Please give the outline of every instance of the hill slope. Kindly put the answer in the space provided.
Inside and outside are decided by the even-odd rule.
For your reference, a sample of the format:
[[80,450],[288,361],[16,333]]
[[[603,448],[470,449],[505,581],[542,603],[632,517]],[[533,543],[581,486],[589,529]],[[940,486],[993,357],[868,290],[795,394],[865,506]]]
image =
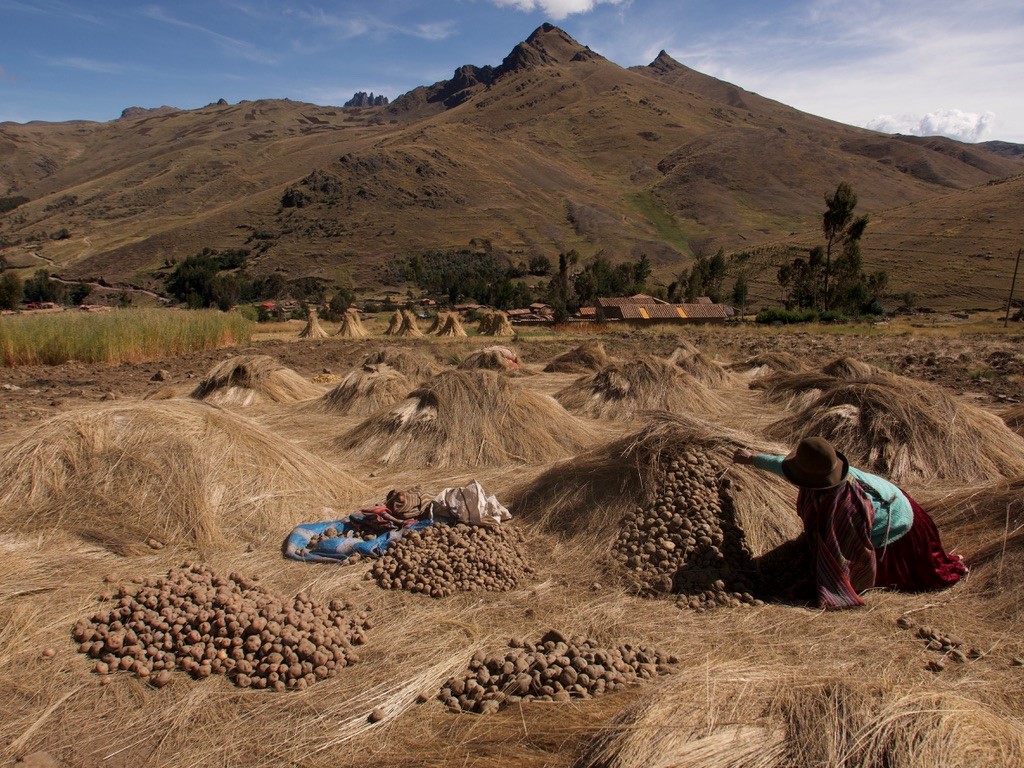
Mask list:
[[[593,52],[557,28],[544,24],[496,66],[461,66],[450,80],[415,89],[384,108],[342,109],[285,101],[263,101],[126,117],[108,123],[0,124],[0,195],[26,195],[32,201],[0,218],[7,262],[25,268],[48,266],[64,275],[153,283],[155,269],[206,247],[259,247],[250,262],[253,272],[334,277],[346,270],[363,286],[379,279],[378,265],[395,254],[466,245],[479,237],[519,258],[574,247],[586,255],[602,247],[615,258],[647,252],[665,279],[683,267],[695,250],[750,248],[817,227],[824,195],[841,180],[851,181],[865,210],[877,212],[926,201],[1022,172],[1024,161],[1007,151],[990,151],[948,140],[888,136],[814,117],[687,68],[663,53],[648,66],[624,69]],[[864,243],[868,265],[896,250],[895,233],[873,225]],[[937,264],[949,256],[948,243],[940,238],[923,247]],[[69,237],[50,239],[65,228]]]

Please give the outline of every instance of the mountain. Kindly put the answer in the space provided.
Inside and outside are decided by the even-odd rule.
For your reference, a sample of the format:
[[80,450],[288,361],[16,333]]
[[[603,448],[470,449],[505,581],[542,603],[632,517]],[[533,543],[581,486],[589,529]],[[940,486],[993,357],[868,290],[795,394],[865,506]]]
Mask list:
[[[517,260],[576,247],[585,257],[602,248],[614,259],[649,254],[659,278],[669,281],[698,251],[762,249],[766,276],[775,251],[805,232],[816,238],[825,194],[847,179],[860,197],[860,208],[875,215],[951,197],[1024,172],[1024,159],[946,139],[890,136],[815,117],[690,69],[662,52],[649,66],[622,69],[550,24],[541,26],[497,65],[459,67],[450,79],[412,90],[386,106],[364,109],[325,107],[284,100],[215,104],[197,110],[151,113],[104,123],[0,124],[0,196],[25,196],[31,200],[0,218],[3,258],[24,270],[45,265],[63,276],[154,284],[163,266],[205,248],[253,248],[249,269],[257,274],[281,273],[286,277],[352,275],[358,287],[374,286],[381,278],[380,265],[392,256],[487,241]],[[900,233],[871,225],[863,243],[868,267],[892,255]],[[922,248],[936,265],[955,255],[947,238],[926,235]],[[992,220],[977,229],[977,250],[1006,222]],[[955,298],[963,287],[949,280],[937,289]],[[1015,185],[993,185],[995,196],[1017,194]],[[65,227],[71,237],[51,239]],[[993,216],[1015,216],[1000,208]]]

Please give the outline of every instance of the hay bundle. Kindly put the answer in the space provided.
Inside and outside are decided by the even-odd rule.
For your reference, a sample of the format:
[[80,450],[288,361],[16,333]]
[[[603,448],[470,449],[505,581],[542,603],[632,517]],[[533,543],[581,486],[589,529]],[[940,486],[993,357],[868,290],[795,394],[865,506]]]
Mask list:
[[[1024,729],[1018,721],[1003,716],[977,701],[955,694],[924,691],[910,692],[888,686],[871,688],[838,680],[793,686],[791,679],[766,679],[754,669],[715,674],[674,675],[616,717],[598,736],[575,764],[575,768],[775,768],[779,766],[834,766],[841,768],[931,768],[936,765],[969,768],[1020,764],[1024,757]],[[708,688],[715,691],[712,709],[694,706],[694,701],[708,701]]]
[[865,380],[889,374],[884,370],[875,366],[850,357],[840,357],[822,368],[823,374],[846,380]]
[[692,376],[666,360],[652,356],[644,356],[634,360],[610,365],[596,373],[582,377],[557,394],[556,399],[569,410],[595,418],[631,418],[644,411],[662,410],[676,412],[700,411],[705,413],[720,412],[725,406],[718,397]]
[[467,337],[468,335],[464,329],[458,316],[456,313],[449,313],[445,319],[443,326],[439,329],[436,335],[440,337]]
[[857,466],[887,476],[897,482],[922,479],[944,479],[968,483],[990,482],[997,478],[1024,475],[1024,440],[1007,428],[999,418],[975,406],[963,402],[943,388],[906,379],[843,384],[826,390],[816,399],[794,414],[770,425],[768,435],[792,445],[805,436],[819,435],[828,439]]
[[517,353],[505,346],[488,346],[470,354],[457,366],[461,370],[473,370],[512,371],[520,369],[520,361]]
[[341,326],[337,335],[344,338],[367,338],[369,334],[363,326],[359,311],[350,309],[345,312]]
[[445,369],[436,360],[417,350],[412,350],[399,347],[388,346],[370,354],[363,360],[363,365],[374,365],[385,364],[396,370],[417,381],[436,375]]
[[314,307],[307,308],[307,321],[305,327],[300,331],[299,338],[308,339],[316,339],[327,338],[328,334],[320,324]]
[[499,311],[493,314],[490,328],[486,335],[501,337],[508,337],[515,336],[515,331],[512,327],[508,316],[505,312]]
[[680,345],[673,352],[667,360],[688,373],[702,383],[710,387],[722,386],[728,384],[731,379],[729,372],[722,366],[699,350],[692,352]]
[[425,334],[419,329],[415,315],[410,310],[402,310],[401,313],[402,320],[398,329],[393,335],[405,337],[421,337]]
[[749,383],[749,388],[760,392],[765,400],[787,407],[802,407],[821,395],[823,391],[833,388],[840,383],[840,379],[814,371],[780,372],[759,377]]
[[508,705],[531,701],[564,702],[581,698],[587,699],[646,681],[669,671],[668,665],[677,663],[677,658],[650,647],[625,644],[610,648],[582,636],[568,638],[553,629],[540,638],[539,642],[525,642],[514,638],[509,644],[510,650],[489,655],[481,651],[474,655],[465,671],[449,680],[442,686],[439,698],[452,712],[494,713]]
[[240,355],[225,360],[211,369],[192,392],[189,397],[217,405],[247,406],[265,403],[286,403],[310,399],[323,393],[322,388],[308,381],[296,372],[266,355]]
[[345,473],[237,415],[196,401],[176,401],[123,403],[65,413],[48,420],[6,454],[0,464],[0,526],[39,534],[62,529],[121,551],[152,536],[162,542],[205,549],[232,541],[247,541],[269,534],[280,537],[282,530],[326,505],[349,506],[365,489]]
[[317,411],[346,415],[367,416],[402,399],[414,387],[414,383],[404,374],[385,364],[365,364],[348,373],[335,387],[309,405]]
[[1011,429],[1018,434],[1024,436],[1024,405],[1018,405],[1003,412],[1002,417],[1005,424]]
[[603,344],[596,341],[590,341],[556,357],[544,368],[544,372],[565,373],[579,373],[583,374],[594,371],[598,371],[609,365],[609,359]]
[[693,455],[696,461],[714,461],[728,469],[736,521],[753,555],[759,555],[798,535],[802,527],[794,514],[796,491],[788,482],[745,465],[730,465],[736,448],[746,448],[761,452],[780,452],[783,448],[693,417],[659,413],[641,431],[552,467],[536,479],[513,490],[510,507],[522,518],[538,521],[545,530],[572,536],[593,535],[614,540],[625,518],[640,508],[648,510],[664,488],[663,474],[684,455]]
[[[137,579],[102,597],[117,602],[76,623],[72,632],[80,650],[95,659],[94,671],[103,677],[124,670],[160,689],[170,682],[175,668],[201,680],[215,674],[225,674],[238,687],[277,690],[303,690],[359,660],[352,648],[365,642],[364,628],[373,627],[365,613],[337,599],[323,606],[302,593],[292,598],[263,589],[256,581],[234,573],[224,576],[201,564],[187,564],[158,579]],[[288,647],[289,664],[278,665],[277,657],[281,645]]]
[[526,555],[525,541],[521,532],[510,525],[476,526],[459,524],[454,526],[437,525],[407,534],[389,547],[382,558],[375,562],[369,571],[380,587],[387,589],[404,589],[435,597],[449,596],[458,591],[512,591],[533,572]]
[[404,319],[401,311],[395,310],[391,317],[387,328],[385,331],[385,335],[392,336],[397,335],[402,326],[403,320]]
[[427,331],[427,334],[434,335],[438,333],[442,329],[447,318],[447,313],[440,312],[435,315]]
[[485,312],[480,315],[477,330],[477,335],[490,335],[496,319],[495,313],[491,312]]
[[447,371],[429,380],[400,403],[371,417],[338,440],[339,447],[359,459],[387,465],[446,467],[499,466],[510,463],[537,463],[564,457],[580,450],[594,436],[591,429],[566,411],[552,398],[525,390],[510,378],[488,371]]
[[783,351],[773,351],[757,354],[727,367],[731,370],[746,371],[756,378],[776,373],[793,373],[802,372],[805,368],[802,362],[793,354]]

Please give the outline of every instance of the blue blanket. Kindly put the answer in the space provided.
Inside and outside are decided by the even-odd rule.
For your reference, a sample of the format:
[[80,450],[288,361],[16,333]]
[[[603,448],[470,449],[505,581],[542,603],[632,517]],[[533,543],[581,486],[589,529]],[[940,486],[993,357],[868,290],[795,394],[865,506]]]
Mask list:
[[[301,524],[293,529],[286,540],[283,549],[284,556],[299,561],[343,562],[354,554],[373,557],[379,557],[390,543],[402,537],[406,532],[423,529],[433,524],[431,520],[422,520],[396,530],[385,532],[370,540],[362,540],[358,525],[359,515],[354,515],[340,520]],[[334,527],[340,536],[321,540],[310,547],[312,537],[321,535],[328,529]],[[351,537],[344,535],[350,531],[356,534]]]

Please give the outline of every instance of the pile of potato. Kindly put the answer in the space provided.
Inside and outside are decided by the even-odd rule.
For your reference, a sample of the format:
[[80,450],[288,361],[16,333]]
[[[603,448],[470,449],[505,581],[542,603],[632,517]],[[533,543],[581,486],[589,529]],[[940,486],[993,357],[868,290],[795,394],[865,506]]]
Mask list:
[[104,677],[118,670],[128,671],[160,688],[169,682],[174,669],[202,679],[216,673],[226,674],[237,686],[277,690],[303,690],[317,681],[333,676],[340,669],[359,660],[353,648],[365,642],[365,630],[373,626],[365,610],[358,611],[339,599],[322,606],[302,593],[290,599],[262,588],[253,580],[232,572],[226,579],[203,564],[186,563],[161,578],[138,580],[120,586],[117,591],[100,597],[115,604],[76,623],[72,632],[80,651],[96,659],[95,671]]
[[648,647],[625,644],[612,648],[602,648],[592,640],[579,636],[569,639],[557,631],[549,631],[536,644],[512,639],[508,650],[502,654],[475,653],[466,672],[445,681],[438,698],[452,711],[485,714],[496,712],[507,704],[533,701],[564,702],[574,698],[586,699],[668,673],[668,665],[678,663],[678,658]]
[[748,576],[753,570],[753,563],[742,531],[736,522],[731,481],[722,477],[724,469],[718,460],[701,451],[689,451],[664,462],[655,497],[649,506],[637,508],[626,516],[613,547],[613,558],[633,571],[640,590],[649,593],[678,594],[680,606],[702,611],[717,606],[737,606],[745,604],[762,604],[752,596]]
[[439,524],[410,532],[390,545],[383,556],[374,563],[368,575],[385,589],[404,589],[436,597],[450,596],[456,591],[509,591],[515,589],[522,580],[533,573],[526,556],[523,537],[520,531],[508,525],[472,526],[461,523],[453,526]]

